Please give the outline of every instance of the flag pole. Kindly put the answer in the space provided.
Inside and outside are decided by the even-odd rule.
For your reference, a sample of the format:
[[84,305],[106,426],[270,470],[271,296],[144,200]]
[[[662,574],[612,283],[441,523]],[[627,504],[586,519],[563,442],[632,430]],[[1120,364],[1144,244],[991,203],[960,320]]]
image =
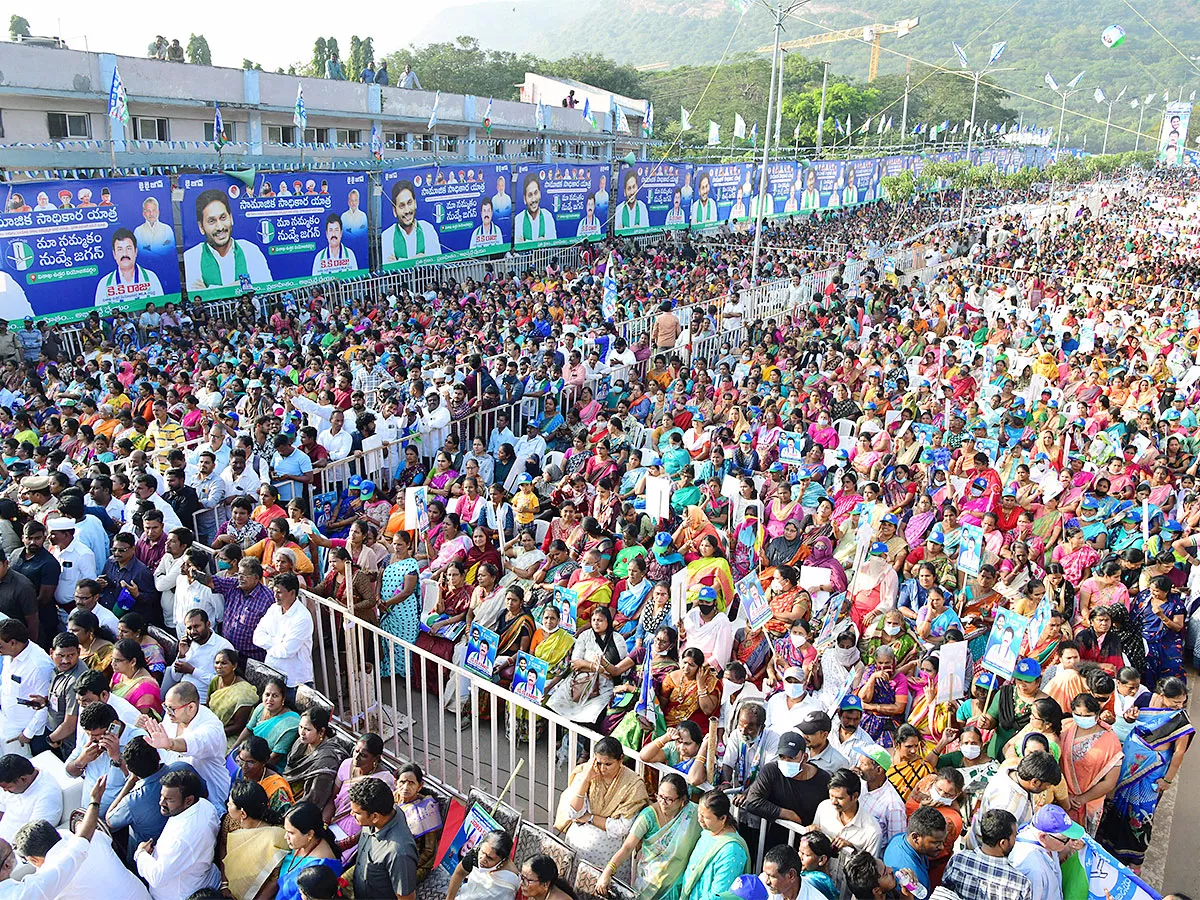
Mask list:
[[815,153],[816,157],[820,158],[822,153],[823,137],[823,130],[825,117],[827,90],[827,79],[829,67],[829,62],[824,63],[821,97],[817,126],[816,148]]
[[[775,10],[776,16],[770,87],[768,98],[768,108],[765,126],[763,157],[759,174],[757,195],[758,199],[755,221],[755,234],[752,253],[752,264],[751,283],[756,284],[758,278],[759,256],[762,240],[762,227],[765,209],[764,196],[766,187],[771,135],[770,131],[773,108],[775,104],[776,78],[776,64],[781,59],[780,42],[784,11],[781,4],[777,4]],[[782,82],[782,66],[780,66],[779,81]]]

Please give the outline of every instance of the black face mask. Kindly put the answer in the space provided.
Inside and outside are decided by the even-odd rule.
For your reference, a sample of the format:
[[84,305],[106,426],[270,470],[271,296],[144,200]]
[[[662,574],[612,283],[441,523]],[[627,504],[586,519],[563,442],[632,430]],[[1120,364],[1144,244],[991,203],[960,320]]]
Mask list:
[[716,610],[716,603],[698,603],[697,605],[702,615],[710,615]]

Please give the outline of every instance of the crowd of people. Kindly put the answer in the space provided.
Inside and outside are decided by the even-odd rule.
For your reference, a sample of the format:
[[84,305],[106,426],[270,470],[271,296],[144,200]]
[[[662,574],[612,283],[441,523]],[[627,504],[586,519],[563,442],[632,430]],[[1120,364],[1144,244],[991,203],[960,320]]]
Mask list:
[[[0,328],[0,726],[7,753],[0,757],[0,896],[79,896],[105,878],[131,898],[414,897],[436,867],[444,813],[418,765],[390,763],[379,735],[336,730],[313,667],[317,602],[331,603],[382,635],[356,663],[445,697],[468,718],[478,713],[466,677],[431,685],[405,645],[463,666],[472,633],[497,634],[492,681],[505,690],[535,661],[547,680],[504,713],[519,743],[543,741],[544,710],[595,738],[548,748],[568,776],[553,825],[578,856],[600,869],[599,893],[625,882],[644,900],[923,897],[970,900],[1082,900],[1096,847],[1137,871],[1146,858],[1158,799],[1174,785],[1191,739],[1185,661],[1200,662],[1200,621],[1189,585],[1200,533],[1195,361],[1200,325],[1178,308],[1200,285],[1190,217],[1199,191],[1193,175],[1161,171],[1098,187],[1040,220],[1001,207],[966,226],[944,226],[936,197],[898,207],[882,202],[767,227],[758,272],[783,284],[786,312],[763,318],[751,302],[751,235],[613,248],[619,313],[606,321],[600,300],[609,248],[534,272],[489,271],[484,280],[365,298],[339,310],[318,292],[214,321],[202,305],[87,320],[72,356],[55,327]],[[514,833],[486,833],[448,876],[453,900],[572,897],[572,887],[550,855],[513,862]],[[105,828],[69,835],[54,765],[79,780]],[[988,648],[995,620],[1034,622],[1004,667]],[[923,276],[911,279],[887,260],[893,242],[918,233]],[[424,488],[428,524],[406,516],[406,488]],[[14,853],[38,871],[10,879]]]

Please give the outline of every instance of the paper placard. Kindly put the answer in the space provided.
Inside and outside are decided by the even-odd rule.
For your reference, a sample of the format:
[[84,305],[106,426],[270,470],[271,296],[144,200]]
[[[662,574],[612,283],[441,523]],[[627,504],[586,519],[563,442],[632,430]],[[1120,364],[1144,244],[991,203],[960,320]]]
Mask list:
[[673,616],[675,623],[681,622],[687,608],[687,570],[683,569],[672,576],[670,587]]
[[478,624],[473,624],[470,630],[464,658],[464,667],[469,670],[485,678],[492,679],[499,641],[499,637],[497,633]]
[[577,634],[578,592],[574,589],[559,585],[554,587],[554,602],[559,612],[561,626],[572,634]]
[[[740,498],[741,480],[733,475],[726,474],[722,479],[721,490],[721,495],[732,501],[734,501]],[[662,480],[669,482],[665,476]]]
[[427,487],[423,486],[409,487],[405,489],[405,526],[410,530],[414,529],[424,533],[429,528],[428,503]]
[[670,478],[663,476],[647,476],[645,484],[646,508],[647,514],[655,518],[670,518],[670,506],[671,484]]
[[1029,619],[1004,608],[998,608],[981,663],[984,668],[1001,678],[1011,678],[1018,659],[1021,643],[1029,624]]
[[521,650],[517,655],[515,672],[511,690],[517,696],[540,705],[544,698],[549,663]]
[[939,652],[940,663],[938,672],[936,704],[948,702],[966,696],[966,676],[969,652],[968,642],[964,640],[942,645]]
[[960,547],[957,565],[959,569],[972,577],[978,577],[983,558],[983,552],[984,538],[982,528],[976,525],[964,524],[960,530]]
[[804,435],[799,432],[784,431],[780,433],[778,441],[779,461],[786,465],[801,466],[804,461]]
[[836,692],[830,696],[834,697],[826,709],[827,714],[836,721],[836,717],[842,701],[850,691],[851,688],[861,666],[856,664],[850,670],[846,671],[841,684]]
[[772,610],[766,598],[758,573],[752,571],[735,585],[737,595],[742,599],[741,608],[745,613],[749,629],[756,630],[762,628],[772,615]]
[[803,589],[810,592],[832,583],[832,571],[826,567],[801,565],[800,570],[800,581],[799,586]]

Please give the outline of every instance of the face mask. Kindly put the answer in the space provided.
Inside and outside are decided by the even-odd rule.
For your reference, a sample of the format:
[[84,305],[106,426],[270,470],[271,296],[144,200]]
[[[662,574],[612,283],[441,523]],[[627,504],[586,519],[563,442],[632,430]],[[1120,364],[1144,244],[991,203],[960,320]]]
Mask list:
[[722,703],[728,703],[734,696],[738,692],[744,687],[744,684],[740,684],[727,679],[722,682]]
[[884,632],[890,636],[894,636],[898,635],[902,631],[902,627],[898,625],[884,625]]
[[716,605],[712,603],[701,603],[697,605],[702,615],[708,615],[714,612]]
[[849,666],[860,661],[861,655],[857,647],[846,648],[838,647],[834,649],[835,659],[844,666]]
[[952,800],[944,795],[935,787],[930,787],[928,794],[929,802],[931,806],[947,806],[951,804]]
[[803,766],[802,762],[779,760],[779,768],[782,775],[786,778],[792,778],[798,775],[802,770]]
[[789,639],[793,647],[800,650],[806,642],[806,638],[802,635],[793,633],[789,635]]
[[560,626],[557,625],[551,628],[543,626],[543,635],[549,636],[555,633],[559,630]]
[[231,563],[227,561],[223,560],[217,560],[217,570],[229,570],[231,567]]
[[584,574],[590,574],[593,570],[593,566],[589,564],[582,564],[580,568]]
[[970,745],[962,744],[960,748],[962,754],[965,759],[972,760],[977,759],[981,754],[982,749],[981,745],[974,744]]
[[1072,717],[1077,728],[1086,730],[1096,726],[1097,720],[1097,716],[1087,716],[1073,715]]
[[784,687],[787,697],[794,699],[799,699],[803,697],[805,693],[804,685],[800,683],[789,682],[785,682]]

